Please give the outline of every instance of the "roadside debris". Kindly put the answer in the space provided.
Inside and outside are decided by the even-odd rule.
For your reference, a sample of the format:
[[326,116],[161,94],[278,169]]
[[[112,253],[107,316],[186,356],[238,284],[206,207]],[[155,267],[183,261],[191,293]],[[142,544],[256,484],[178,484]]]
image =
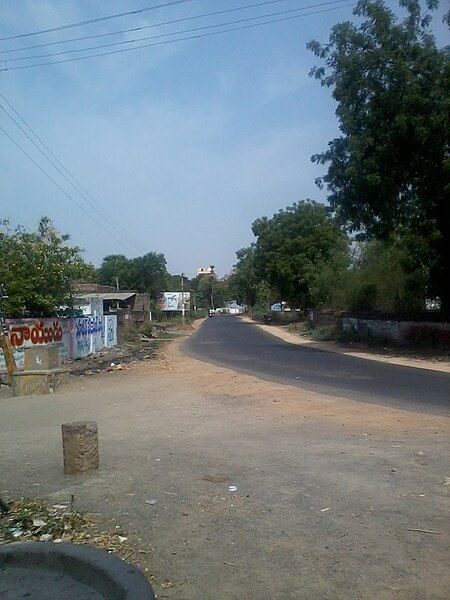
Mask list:
[[229,479],[226,475],[222,474],[218,473],[220,474],[209,474],[205,475],[201,478],[202,480],[214,483],[220,483],[228,481]]
[[450,485],[450,477],[444,477],[443,483],[445,486]]
[[145,503],[150,505],[154,505],[157,504],[157,499],[151,499],[149,500],[145,500]]
[[232,492],[236,492],[238,488],[236,487],[238,486],[233,485],[229,485],[228,487],[228,491]]
[[137,343],[129,343],[116,346],[105,351],[72,360],[65,361],[65,365],[69,368],[72,375],[83,377],[90,376],[100,373],[126,369],[128,364],[144,361],[156,358],[158,345],[158,342],[153,339],[148,338],[148,340],[141,340]]
[[439,535],[443,533],[443,532],[438,531],[428,530],[417,528],[409,528],[408,531],[414,532],[418,532],[428,534],[437,534]]
[[329,508],[331,507],[327,507],[319,510],[321,511],[319,512],[325,512],[331,509]]
[[53,543],[68,542],[78,544],[88,544],[110,552],[114,552],[123,558],[132,550],[126,543],[127,537],[121,532],[110,533],[100,532],[95,526],[89,514],[73,511],[69,502],[65,504],[46,505],[43,501],[22,499],[9,502],[10,512],[0,517],[0,545],[14,541],[31,541],[47,543]]

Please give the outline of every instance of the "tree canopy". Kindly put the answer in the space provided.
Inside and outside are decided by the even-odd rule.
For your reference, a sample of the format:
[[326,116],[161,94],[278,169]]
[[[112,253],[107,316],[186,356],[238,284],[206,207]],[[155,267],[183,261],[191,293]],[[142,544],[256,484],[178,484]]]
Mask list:
[[[406,248],[407,269],[417,269],[416,289],[421,284],[420,296],[437,295],[449,306],[447,251],[449,244],[449,220],[450,167],[449,150],[450,79],[449,47],[438,49],[430,30],[430,13],[422,13],[420,0],[403,0],[399,3],[406,11],[407,17],[401,22],[382,0],[359,0],[354,12],[363,19],[359,26],[347,22],[336,25],[331,32],[329,43],[310,42],[309,47],[325,64],[313,69],[312,73],[324,86],[331,87],[342,134],[330,142],[326,151],[311,157],[314,162],[329,166],[326,175],[317,181],[328,188],[330,206],[349,229],[367,238],[390,239]],[[437,0],[427,0],[426,4],[429,11],[437,7]]]
[[20,227],[11,231],[7,220],[2,222],[3,229],[0,233],[0,283],[4,285],[9,298],[4,300],[2,309],[6,316],[14,317],[35,316],[52,316],[58,313],[62,306],[70,306],[72,286],[74,282],[94,277],[94,268],[82,259],[82,250],[77,246],[71,246],[67,243],[70,239],[69,235],[59,233],[49,218],[45,217],[40,220],[36,231],[29,232]]
[[236,252],[237,262],[233,267],[233,271],[229,279],[229,289],[230,293],[239,303],[249,305],[254,305],[257,299],[260,280],[255,271],[255,247],[252,245],[241,249]]
[[280,300],[288,301],[305,309],[313,302],[320,303],[320,298],[314,296],[313,290],[318,289],[316,285],[322,270],[329,265],[334,265],[333,270],[345,268],[348,251],[348,240],[329,210],[325,206],[313,201],[307,200],[296,203],[277,213],[270,219],[264,217],[256,220],[251,227],[257,239],[254,248],[254,268],[256,276],[267,283],[277,293]]
[[123,255],[109,255],[104,258],[98,272],[98,276],[99,282],[108,285],[116,285],[117,279],[121,289],[130,289],[150,293],[155,300],[157,293],[165,289],[170,282],[170,275],[167,270],[165,257],[162,253],[149,252],[143,256],[129,259]]

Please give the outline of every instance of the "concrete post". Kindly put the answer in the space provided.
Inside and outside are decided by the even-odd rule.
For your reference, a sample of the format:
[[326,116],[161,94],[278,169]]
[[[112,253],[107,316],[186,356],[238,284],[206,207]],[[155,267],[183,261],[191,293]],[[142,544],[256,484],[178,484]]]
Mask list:
[[97,423],[93,421],[84,421],[62,424],[62,435],[64,466],[64,472],[69,475],[81,473],[96,469],[99,465],[98,440],[98,430]]

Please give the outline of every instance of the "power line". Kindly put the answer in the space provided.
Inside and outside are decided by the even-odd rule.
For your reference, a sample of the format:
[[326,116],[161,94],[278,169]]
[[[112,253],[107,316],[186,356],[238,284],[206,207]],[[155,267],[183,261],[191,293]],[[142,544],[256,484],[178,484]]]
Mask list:
[[0,50],[1,54],[16,52],[67,43],[110,36],[139,31],[151,28],[179,23],[198,19],[206,17],[219,15],[267,5],[283,2],[287,0],[267,0],[259,3],[240,6],[233,8],[190,16],[173,20],[165,21],[137,27],[116,31],[79,37],[51,42],[13,49]]
[[86,211],[84,207],[59,184],[36,160],[29,154],[26,151],[0,124],[0,129],[16,147],[20,149],[23,154],[45,175],[49,178],[52,182],[62,193],[79,207],[86,215],[104,231],[117,242],[126,248],[125,244],[113,236],[108,230],[87,211]]
[[[5,108],[1,103],[0,107],[37,149],[72,187],[76,190],[79,195],[83,197],[94,210],[126,241],[129,246],[130,243],[140,252],[139,246],[131,236],[122,232],[119,224],[112,219],[97,200],[89,193],[69,170],[64,165],[20,114],[13,106],[0,90],[0,95],[12,110],[31,132],[48,154],[47,155],[13,116]],[[52,157],[55,162],[51,159],[48,155]]]
[[47,58],[87,51],[130,44],[152,39],[157,39],[170,36],[201,31],[231,25],[235,25],[259,19],[295,13],[296,12],[318,7],[340,4],[347,0],[333,0],[331,1],[309,5],[303,7],[263,14],[258,16],[249,17],[221,23],[213,25],[209,25],[172,32],[122,41],[76,49],[65,50],[55,53],[28,56],[17,58],[8,59],[8,63],[26,60],[42,58]]
[[21,65],[9,68],[6,66],[2,71],[25,69],[59,64],[78,61],[82,60],[128,52],[145,48],[169,44],[178,42],[204,38],[212,36],[256,27],[264,25],[292,20],[298,18],[320,14],[341,8],[354,7],[354,2],[347,4],[342,4],[325,9],[297,15],[292,15],[280,18],[227,29],[206,33],[183,37],[171,40],[166,40],[137,46],[130,48],[125,48],[101,53],[97,53],[85,56],[69,58],[56,61],[51,61],[27,65]]
[[47,29],[0,38],[1,41],[26,37],[68,29],[108,20],[114,19],[126,16],[139,14],[156,9],[182,4],[194,1],[195,0],[173,0],[173,1],[144,8],[111,15],[78,22]]

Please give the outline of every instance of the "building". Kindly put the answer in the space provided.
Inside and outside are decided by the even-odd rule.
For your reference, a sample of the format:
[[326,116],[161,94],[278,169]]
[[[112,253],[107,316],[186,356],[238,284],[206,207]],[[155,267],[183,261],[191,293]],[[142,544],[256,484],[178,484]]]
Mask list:
[[209,275],[214,275],[214,267],[215,266],[211,265],[207,267],[201,267],[197,269],[197,278],[198,276]]
[[226,309],[229,314],[242,314],[246,311],[244,306],[240,305],[234,300],[231,301],[226,303],[225,306]]
[[150,299],[149,294],[126,290],[118,290],[112,286],[107,286],[99,284],[77,284],[74,291],[73,300],[75,308],[81,310],[84,315],[117,315],[118,325],[122,327],[132,325],[139,325],[146,321],[151,320]]

